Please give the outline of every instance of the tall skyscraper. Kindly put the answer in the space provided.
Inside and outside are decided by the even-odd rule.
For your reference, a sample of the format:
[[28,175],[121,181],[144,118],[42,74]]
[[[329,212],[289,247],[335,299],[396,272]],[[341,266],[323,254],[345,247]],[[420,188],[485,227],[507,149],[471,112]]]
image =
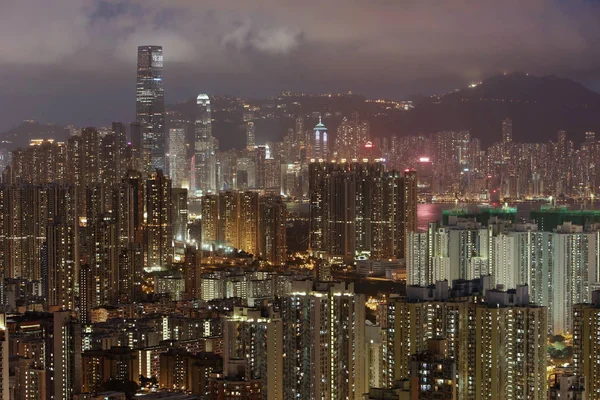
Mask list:
[[142,147],[145,172],[150,173],[156,168],[164,170],[165,166],[165,113],[163,71],[163,51],[162,46],[149,46],[138,46],[136,101],[136,120],[140,125],[143,140]]
[[172,186],[175,188],[189,187],[188,175],[189,169],[187,168],[189,164],[186,156],[185,135],[185,128],[171,128],[169,131],[169,151],[167,156],[168,168],[168,173],[172,182]]
[[325,160],[329,157],[328,136],[327,130],[320,117],[318,123],[313,130],[313,133],[310,142],[310,158],[317,160]]
[[197,102],[195,126],[195,152],[192,163],[192,189],[195,194],[203,195],[216,190],[216,158],[215,154],[216,148],[216,141],[212,134],[212,121],[211,104],[208,95],[204,94],[197,95]]

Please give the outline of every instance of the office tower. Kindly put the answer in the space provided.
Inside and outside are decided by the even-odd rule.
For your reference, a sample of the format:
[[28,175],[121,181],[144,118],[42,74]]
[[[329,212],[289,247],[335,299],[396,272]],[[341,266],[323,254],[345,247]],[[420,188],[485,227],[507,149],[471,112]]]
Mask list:
[[502,142],[505,143],[511,143],[512,141],[512,121],[511,119],[507,117],[502,122]]
[[272,264],[277,265],[284,265],[287,260],[286,229],[286,219],[287,215],[286,206],[280,195],[265,195],[260,198],[260,224],[261,230],[259,245],[259,251],[260,257]]
[[140,124],[142,139],[142,156],[144,167],[144,172],[148,174],[155,169],[165,169],[165,113],[163,71],[163,51],[162,46],[138,46],[136,98],[136,122]]
[[173,231],[171,237],[175,240],[182,242],[186,242],[188,238],[188,202],[187,189],[175,188],[171,188],[171,205],[170,209],[172,214],[170,219],[172,222]]
[[365,296],[354,293],[353,284],[304,281],[294,281],[292,285],[292,294],[282,297],[281,308],[281,317],[283,324],[283,351],[286,356],[283,361],[284,380],[283,385],[283,398],[291,400],[300,398],[353,399],[361,399],[366,390],[364,346],[365,312]]
[[0,361],[1,365],[0,374],[0,393],[2,399],[9,399],[9,387],[10,389],[9,380],[9,355],[10,357],[8,330],[6,322],[6,315],[2,313],[0,316]]
[[312,134],[309,145],[310,147],[309,158],[317,161],[322,160],[327,160],[329,156],[328,139],[327,129],[322,122],[321,118],[319,118],[319,123],[315,127]]
[[172,186],[175,188],[187,187],[189,184],[187,176],[188,166],[189,165],[186,154],[187,153],[185,143],[185,129],[181,128],[171,128],[169,131],[169,149],[167,157],[169,176],[172,182]]
[[254,122],[250,122],[252,121],[246,123],[246,148],[249,150],[253,150],[256,145],[256,133],[255,126]]
[[320,254],[330,259],[348,262],[354,259],[356,253],[369,253],[374,259],[398,257],[404,257],[405,233],[416,230],[416,175],[411,171],[400,173],[393,171],[386,171],[382,163],[357,163],[343,164],[327,163],[312,163],[309,168],[310,204],[310,226],[309,247],[313,254]]
[[419,193],[423,193],[428,194],[432,192],[433,186],[433,163],[429,157],[420,157],[417,163],[416,171],[418,179],[417,184],[417,188]]
[[573,356],[574,374],[585,379],[585,391],[588,400],[596,400],[600,399],[600,387],[597,385],[600,380],[600,370],[597,368],[600,361],[600,291],[596,290],[592,292],[590,303],[582,303],[574,305],[573,310],[574,321],[573,324]]
[[[476,285],[468,284],[457,289],[456,281],[451,295],[446,282],[438,282],[434,288],[422,287],[407,287],[407,299],[389,299],[387,313],[388,361],[387,365],[389,386],[393,380],[410,378],[410,355],[426,350],[427,339],[444,338],[448,340],[448,357],[457,361],[457,390],[459,399],[546,399],[546,347],[547,327],[546,308],[530,304],[526,286],[520,286],[515,290],[503,291],[484,289],[491,287],[488,277]],[[476,302],[472,296],[481,296],[483,292],[485,297],[485,303]]]
[[215,156],[216,146],[216,142],[212,134],[212,120],[211,105],[209,97],[204,94],[197,95],[197,102],[195,126],[195,153],[193,158],[192,179],[192,189],[197,193],[201,195],[206,194],[212,191],[216,190],[216,160]]
[[172,205],[171,190],[171,181],[158,169],[146,183],[146,212],[144,229],[145,241],[145,265],[150,268],[157,268],[164,269],[168,267],[172,257],[171,235],[172,233],[172,216],[171,209]]
[[419,392],[416,397],[413,393],[413,398],[417,398],[420,400],[457,400],[456,385],[457,365],[454,359],[449,357],[448,344],[446,339],[429,339],[427,342],[427,350],[411,356],[410,361],[410,368],[411,386],[414,392]]
[[283,368],[284,355],[283,350],[283,333],[282,320],[276,316],[262,315],[268,311],[261,312],[261,310],[235,307],[231,315],[223,320],[223,358],[224,376],[229,377],[241,377],[247,381],[257,380],[262,382],[261,399],[283,399],[284,394],[283,381],[286,372]]

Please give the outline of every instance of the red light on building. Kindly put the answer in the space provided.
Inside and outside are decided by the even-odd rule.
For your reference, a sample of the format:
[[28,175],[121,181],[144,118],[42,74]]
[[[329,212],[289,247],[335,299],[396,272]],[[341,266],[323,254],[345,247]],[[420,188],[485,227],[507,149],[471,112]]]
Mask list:
[[366,143],[364,147],[367,148],[371,148],[373,147],[373,143],[369,141],[367,142]]

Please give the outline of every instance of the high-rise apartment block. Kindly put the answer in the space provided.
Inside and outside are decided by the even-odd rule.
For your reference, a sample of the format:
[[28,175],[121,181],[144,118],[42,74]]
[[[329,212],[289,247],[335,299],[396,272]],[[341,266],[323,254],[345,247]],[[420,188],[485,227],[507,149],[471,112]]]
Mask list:
[[275,265],[281,265],[287,260],[286,229],[286,207],[280,196],[272,195],[260,195],[256,192],[234,192],[228,191],[214,195],[210,195],[202,197],[202,245],[204,249],[230,247],[243,250],[248,253],[256,255]]
[[365,374],[364,340],[365,318],[365,297],[354,293],[352,284],[325,282],[300,281],[292,283],[292,293],[282,299],[281,310],[281,317],[283,325],[283,351],[285,355],[283,362],[284,377],[283,386],[283,399],[314,398],[341,399],[362,399],[362,395],[367,392]]
[[598,367],[600,360],[600,290],[592,291],[591,302],[576,304],[573,308],[573,356],[574,372],[576,376],[584,378],[585,384],[585,392],[588,400],[596,400],[600,399],[600,387],[597,385],[600,380],[600,371]]
[[[499,398],[516,399],[529,398],[546,399],[546,348],[547,326],[546,308],[530,304],[526,286],[505,292],[486,289],[490,284],[480,284],[476,291],[463,285],[467,290],[453,288],[453,292],[448,291],[447,282],[440,282],[434,287],[407,287],[407,299],[389,299],[386,318],[387,332],[387,363],[389,386],[395,380],[416,378],[410,371],[410,356],[427,350],[427,339],[443,338],[447,340],[446,358],[456,361],[457,372],[457,399],[495,399]],[[472,295],[485,293],[485,301],[479,304]]]
[[378,259],[404,256],[406,233],[416,230],[416,175],[414,171],[401,172],[387,171],[382,163],[335,163],[319,162],[310,164],[309,176],[310,194],[310,216],[309,249],[314,254],[319,254],[331,259],[347,262],[354,260],[357,253],[369,253],[372,258]]

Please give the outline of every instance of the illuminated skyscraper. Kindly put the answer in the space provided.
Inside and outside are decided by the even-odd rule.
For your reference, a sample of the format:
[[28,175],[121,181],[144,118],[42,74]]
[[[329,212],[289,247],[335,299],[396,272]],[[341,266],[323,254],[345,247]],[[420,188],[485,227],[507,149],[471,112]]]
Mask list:
[[256,133],[255,126],[254,122],[250,122],[252,121],[246,123],[246,146],[248,150],[253,150],[256,145]]
[[168,166],[168,172],[174,188],[189,187],[188,172],[188,160],[186,156],[185,135],[185,129],[181,128],[171,128],[169,131],[169,151],[167,156]]
[[163,51],[162,46],[138,46],[137,74],[136,99],[136,121],[140,124],[143,141],[142,145],[143,151],[143,157],[146,169],[144,172],[149,173],[155,169],[165,169],[165,111],[163,77]]
[[215,155],[216,147],[216,141],[212,134],[212,120],[211,105],[209,97],[205,94],[201,94],[197,96],[197,102],[195,128],[195,152],[192,164],[192,189],[195,194],[206,194],[216,190],[216,159]]
[[319,123],[315,126],[310,142],[311,151],[310,152],[310,159],[321,160],[319,159],[325,160],[328,158],[329,154],[327,129],[322,122],[321,118],[319,118]]

